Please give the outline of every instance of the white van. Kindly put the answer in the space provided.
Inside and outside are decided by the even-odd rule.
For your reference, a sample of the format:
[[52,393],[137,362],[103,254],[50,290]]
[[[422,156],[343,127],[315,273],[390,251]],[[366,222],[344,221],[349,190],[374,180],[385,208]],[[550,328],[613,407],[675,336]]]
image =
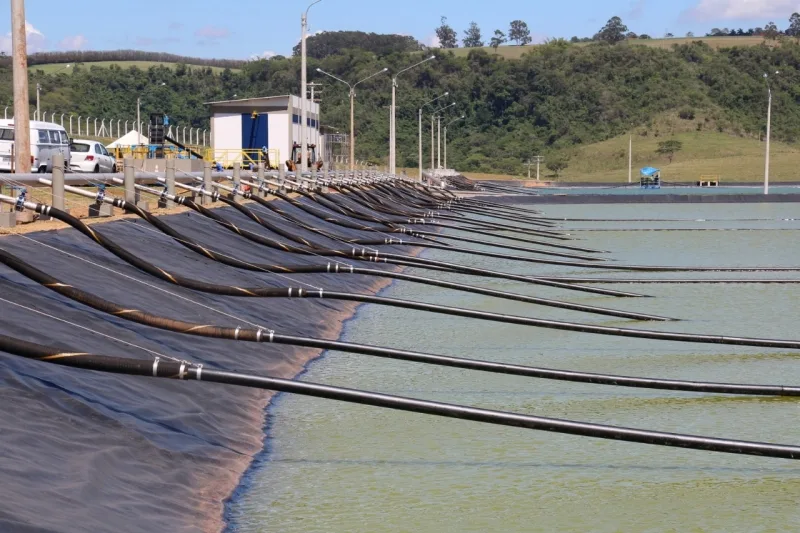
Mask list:
[[[68,170],[71,158],[69,143],[69,138],[65,129],[58,124],[38,121],[30,121],[31,168],[35,172],[52,172],[52,158],[54,154],[62,153]],[[14,144],[14,120],[0,120],[0,171],[10,171],[12,167],[12,148]]]

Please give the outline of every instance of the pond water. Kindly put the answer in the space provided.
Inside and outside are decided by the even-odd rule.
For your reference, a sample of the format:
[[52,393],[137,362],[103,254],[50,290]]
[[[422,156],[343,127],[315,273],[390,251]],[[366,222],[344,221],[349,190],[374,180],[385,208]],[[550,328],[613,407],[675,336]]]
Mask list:
[[[742,531],[800,531],[800,462],[684,450],[507,428],[281,394],[271,408],[266,452],[247,477],[245,488],[228,509],[234,532],[319,532]],[[647,429],[790,444],[800,443],[800,403],[796,400],[679,393],[549,381],[496,375],[332,352],[310,365],[303,380],[486,408]],[[487,322],[367,305],[347,325],[344,337],[349,341],[535,366],[652,377],[795,385],[800,383],[800,354],[777,350],[626,339]],[[799,227],[796,204],[670,205],[547,206],[547,215],[580,218],[642,218],[685,219],[679,222],[565,222],[586,246],[607,250],[621,264],[800,266]],[[681,318],[682,322],[644,324],[398,282],[384,291],[383,295],[513,314],[658,330],[800,339],[800,285],[613,285],[655,298],[618,299],[510,282],[428,272],[499,289]],[[516,273],[641,278],[648,274],[581,270],[436,251],[423,255]],[[800,277],[800,273],[734,273],[725,278]],[[720,273],[681,273],[676,277],[721,277]],[[622,231],[644,227],[669,231]]]
[[[631,185],[626,184],[617,186],[575,187],[543,187],[530,190],[543,195],[739,195],[744,194],[751,195],[763,194],[763,186],[733,186],[703,187],[672,185],[663,185],[658,189],[641,188],[638,183]],[[769,188],[769,195],[800,194],[800,186],[792,186],[780,185]]]

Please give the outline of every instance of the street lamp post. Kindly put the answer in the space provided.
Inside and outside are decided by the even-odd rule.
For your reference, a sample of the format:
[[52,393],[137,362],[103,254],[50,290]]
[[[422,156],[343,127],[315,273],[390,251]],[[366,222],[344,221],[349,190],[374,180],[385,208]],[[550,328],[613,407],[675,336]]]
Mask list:
[[308,170],[308,161],[306,156],[307,150],[307,130],[306,132],[308,118],[306,101],[307,97],[307,53],[306,42],[308,22],[308,13],[311,8],[323,0],[314,0],[307,8],[301,17],[301,119],[301,125],[300,129],[301,135],[301,165],[300,169],[302,173]]
[[[441,117],[436,116],[438,112],[443,111],[451,107],[456,105],[454,101],[453,103],[447,105],[439,108],[434,111],[431,120],[431,168],[432,170],[436,169],[435,162],[436,150],[436,146],[434,143],[434,127],[438,117],[439,123],[439,134],[441,134]],[[440,152],[439,155],[439,163],[441,163],[441,157]],[[439,152],[441,151],[441,147],[439,142]],[[439,141],[441,140],[441,135],[439,135]]]
[[449,95],[449,92],[445,92],[445,93],[425,103],[419,108],[418,113],[419,140],[418,149],[419,180],[422,181],[423,164],[422,161],[422,121],[423,109],[427,106]]
[[[771,129],[771,118],[772,96],[771,86],[769,80],[769,75],[764,72],[764,76],[768,91],[768,108],[767,119],[766,142],[765,170],[764,185],[764,194],[769,195],[769,183],[770,161],[770,151]],[[775,74],[778,75],[780,71],[776,71]]]
[[465,119],[465,115],[464,115],[451,121],[445,125],[444,132],[444,168],[447,169],[447,135],[448,127],[453,124],[461,120]]
[[454,101],[453,103],[439,108],[434,110],[431,116],[431,170],[435,170],[435,160],[436,152],[434,130],[436,118],[438,112],[448,108],[455,105]]
[[429,57],[398,72],[392,79],[392,99],[390,125],[390,152],[389,156],[390,162],[390,174],[396,174],[396,98],[397,78],[403,73],[430,61],[434,60],[436,56],[435,55]]
[[36,120],[40,120],[40,99],[41,85],[37,82],[36,89]]
[[328,76],[339,82],[343,83],[349,87],[350,105],[350,169],[351,171],[355,170],[355,143],[354,120],[354,110],[355,88],[360,84],[379,75],[388,71],[388,67],[383,69],[353,84],[351,84],[321,69],[317,68],[317,72]]

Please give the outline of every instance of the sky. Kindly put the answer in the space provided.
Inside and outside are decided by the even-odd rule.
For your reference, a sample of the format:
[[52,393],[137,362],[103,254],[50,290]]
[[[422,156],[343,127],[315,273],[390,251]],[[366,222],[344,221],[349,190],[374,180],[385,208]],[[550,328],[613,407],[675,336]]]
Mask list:
[[[536,43],[549,38],[594,35],[612,15],[621,17],[631,31],[662,37],[668,32],[681,37],[689,31],[702,36],[713,27],[744,28],[763,26],[774,20],[780,29],[786,29],[791,13],[800,11],[800,0],[564,0],[558,2],[538,0],[405,0],[397,2],[374,0],[324,0],[310,9],[309,32],[349,30],[410,35],[427,45],[436,46],[435,29],[444,15],[460,37],[471,21],[478,22],[486,42],[495,29],[506,31],[511,20],[526,20]],[[291,54],[292,47],[300,41],[300,15],[312,0],[230,0],[223,2],[216,0],[139,0],[123,2],[84,0],[72,4],[59,0],[25,0],[29,53],[44,51],[133,49],[173,53],[193,57],[239,59]],[[10,5],[6,2],[0,17],[0,50],[10,54]]]

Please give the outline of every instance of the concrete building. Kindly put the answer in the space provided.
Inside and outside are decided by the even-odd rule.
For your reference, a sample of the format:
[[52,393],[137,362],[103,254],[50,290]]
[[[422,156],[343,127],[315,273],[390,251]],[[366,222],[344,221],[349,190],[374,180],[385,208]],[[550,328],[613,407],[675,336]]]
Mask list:
[[[209,102],[211,117],[211,147],[215,160],[228,167],[237,160],[247,167],[251,160],[256,160],[263,147],[268,149],[270,163],[274,168],[291,158],[293,143],[301,144],[301,101],[298,96],[280,96]],[[324,137],[320,135],[319,119],[320,115],[320,105],[307,100],[307,141],[309,145],[316,145],[317,158],[324,157]]]

